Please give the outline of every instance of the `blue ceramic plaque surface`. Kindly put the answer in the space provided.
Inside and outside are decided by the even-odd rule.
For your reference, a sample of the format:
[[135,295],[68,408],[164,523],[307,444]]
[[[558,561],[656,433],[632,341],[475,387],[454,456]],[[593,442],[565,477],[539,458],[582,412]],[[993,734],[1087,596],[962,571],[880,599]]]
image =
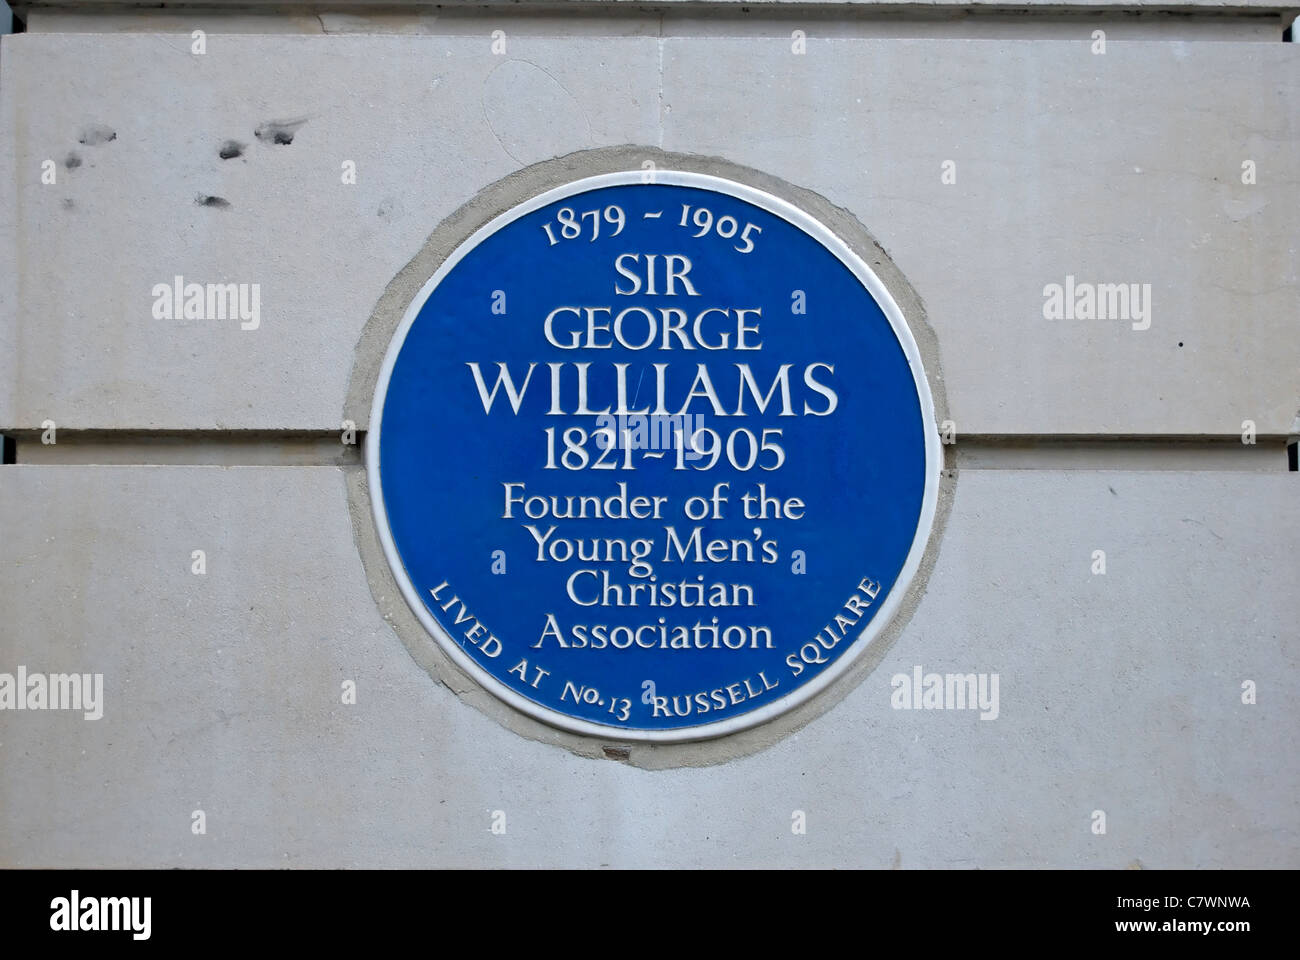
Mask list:
[[885,626],[917,568],[933,517],[940,465],[931,402],[916,346],[894,301],[867,265],[828,229],[787,202],[746,186],[694,173],[638,172],[589,178],[552,191],[501,215],[458,247],[414,299],[391,345],[380,374],[367,441],[372,500],[381,540],[401,590],[432,638],[488,689],[517,708],[563,729],[616,739],[679,740],[715,736],[759,723],[808,699],[845,669]]

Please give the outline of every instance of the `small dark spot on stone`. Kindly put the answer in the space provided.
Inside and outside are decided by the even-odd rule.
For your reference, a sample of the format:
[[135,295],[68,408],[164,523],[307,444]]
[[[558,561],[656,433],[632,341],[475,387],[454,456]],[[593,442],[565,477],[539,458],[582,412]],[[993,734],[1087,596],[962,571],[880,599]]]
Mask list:
[[203,195],[199,194],[195,199],[195,203],[202,206],[223,209],[231,208],[230,202],[222,197]]
[[71,170],[80,167],[83,161],[79,155],[74,152],[70,152],[65,159],[64,164],[67,169]]
[[70,198],[64,198],[61,204],[63,208],[68,210],[73,209],[74,205],[74,201]]
[[404,212],[404,208],[399,199],[391,196],[382,199],[375,213],[379,218],[387,220],[395,220],[400,218]]
[[303,118],[295,120],[275,121],[268,121],[258,126],[254,132],[255,136],[260,142],[277,145],[291,145],[298,129],[305,123],[307,118]]
[[246,145],[232,140],[228,140],[223,143],[219,149],[219,156],[222,160],[237,158],[241,156]]
[[616,747],[612,746],[604,746],[603,751],[606,758],[619,761],[627,761],[630,757],[630,748],[623,746]]
[[117,135],[112,128],[102,125],[94,125],[83,129],[78,143],[88,146],[94,146],[115,140]]
[[1117,496],[1117,494],[1113,487],[1108,486],[1108,489],[1112,494]]
[[1180,348],[1184,346],[1184,344],[1181,340],[1178,344],[1178,345]]

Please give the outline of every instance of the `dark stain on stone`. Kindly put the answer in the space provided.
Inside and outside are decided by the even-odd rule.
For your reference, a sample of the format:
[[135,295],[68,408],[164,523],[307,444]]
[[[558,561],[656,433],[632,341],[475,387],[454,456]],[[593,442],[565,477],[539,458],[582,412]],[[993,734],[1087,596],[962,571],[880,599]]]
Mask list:
[[229,209],[231,205],[229,201],[221,197],[204,195],[201,194],[195,197],[195,203],[201,206],[222,209]]
[[64,162],[65,167],[69,170],[75,169],[81,166],[83,161],[79,155],[74,152],[70,152],[65,159]]
[[74,202],[72,198],[64,198],[61,203],[63,209],[70,210],[74,208]]
[[79,141],[81,145],[94,146],[113,141],[118,136],[112,128],[102,125],[94,125],[83,129]]
[[298,129],[305,124],[307,117],[295,120],[275,121],[268,121],[258,126],[254,132],[255,137],[261,142],[276,145],[288,145],[292,143]]
[[630,747],[622,746],[603,746],[603,752],[606,758],[613,760],[626,762],[630,757]]
[[225,140],[219,149],[219,157],[224,160],[241,157],[246,145],[233,140]]

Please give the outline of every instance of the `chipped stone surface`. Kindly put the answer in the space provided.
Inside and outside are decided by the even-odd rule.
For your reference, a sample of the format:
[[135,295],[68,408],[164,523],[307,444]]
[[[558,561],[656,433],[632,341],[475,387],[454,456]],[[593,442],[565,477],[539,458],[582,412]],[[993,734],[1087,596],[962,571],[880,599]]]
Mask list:
[[[1260,434],[1285,434],[1300,407],[1300,340],[1293,335],[1298,279],[1294,185],[1300,178],[1300,131],[1288,106],[1300,101],[1292,48],[1279,44],[1116,42],[1100,57],[1081,42],[814,40],[796,57],[787,40],[509,37],[506,56],[491,54],[491,37],[322,37],[210,35],[207,55],[194,57],[182,36],[7,36],[0,61],[0,126],[13,133],[0,156],[0,181],[13,184],[12,214],[0,220],[0,258],[14,282],[0,285],[0,426],[34,428],[47,418],[72,428],[337,430],[357,338],[386,286],[439,223],[488,184],[538,160],[600,145],[637,144],[723,158],[772,173],[844,207],[880,240],[922,297],[941,342],[958,434],[1236,434],[1248,418]],[[260,283],[263,323],[251,332],[235,324],[153,320],[151,289],[179,274],[188,281]],[[1069,276],[1084,282],[1151,284],[1152,327],[1134,332],[1125,321],[1044,321],[1043,288]],[[44,158],[57,161],[58,185],[39,183]],[[117,134],[93,147],[79,143],[87,128]],[[1240,183],[1243,159],[1257,163],[1258,184]],[[943,161],[956,163],[957,184],[940,185]],[[341,183],[343,161],[357,162],[357,184]],[[237,158],[221,156],[230,142],[246,145]]]
[[[103,672],[105,717],[0,712],[0,867],[491,867],[1294,868],[1300,865],[1300,713],[1296,711],[1300,505],[1276,435],[1300,432],[1300,220],[1300,76],[1274,0],[1024,0],[880,0],[621,0],[619,8],[538,0],[361,0],[318,14],[274,0],[169,0],[168,9],[124,8],[115,0],[33,0],[26,34],[0,40],[0,428],[103,428],[107,432],[47,447],[25,433],[17,465],[0,466],[0,670]],[[358,451],[336,443],[341,413],[365,428],[366,382],[384,348],[368,324],[396,276],[455,215],[522,168],[564,156],[581,177],[598,147],[720,157],[813,192],[877,237],[924,307],[958,441],[948,460],[959,476],[927,588],[878,667],[806,722],[679,749],[561,737],[452,673],[427,673],[393,629],[400,620],[368,558]],[[1042,288],[1065,279],[1151,284],[1152,325],[1042,319]],[[154,319],[151,290],[174,279],[260,284],[261,324]],[[891,676],[923,671],[998,674],[1000,715],[891,709]],[[1234,438],[1247,418],[1269,443],[1161,443],[1170,434]],[[189,52],[196,18],[209,35],[203,57]],[[1090,53],[1093,22],[1107,30],[1107,54]],[[202,808],[209,833],[190,834],[190,811]],[[495,810],[508,816],[507,838],[488,831]],[[793,29],[807,29],[807,53],[792,54]],[[1108,813],[1107,835],[1090,832],[1095,809]],[[1258,683],[1258,703],[1241,704],[1242,682]],[[505,28],[507,53],[492,54],[494,28]],[[1257,184],[1240,183],[1242,161],[1257,165]],[[356,681],[357,704],[341,703],[342,682]],[[793,811],[806,813],[807,835],[791,834]],[[190,572],[194,549],[206,551],[206,574]]]
[[[0,226],[0,313],[0,426],[37,425],[47,417],[66,427],[338,429],[357,337],[387,284],[441,221],[485,185],[550,152],[657,139],[657,42],[648,39],[603,43],[596,68],[564,41],[512,42],[510,59],[491,55],[490,39],[245,37],[209,35],[206,55],[192,56],[187,38],[164,36],[67,36],[26,34],[4,38],[0,69],[0,178],[13,197]],[[151,289],[179,275],[198,283],[256,282],[261,288],[262,323],[250,332],[230,323],[154,320]],[[78,144],[88,120],[114,128],[117,138],[93,147]],[[56,185],[41,185],[41,161],[51,156],[60,163]],[[343,162],[356,162],[356,185],[342,183]],[[66,171],[61,160],[74,148],[82,163]],[[231,141],[243,145],[238,158],[221,158]]]

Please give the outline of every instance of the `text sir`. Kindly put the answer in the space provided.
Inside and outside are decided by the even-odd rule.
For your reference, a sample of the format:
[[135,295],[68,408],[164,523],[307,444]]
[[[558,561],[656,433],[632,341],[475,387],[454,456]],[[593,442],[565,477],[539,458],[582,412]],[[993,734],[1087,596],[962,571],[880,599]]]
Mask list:
[[[613,306],[559,306],[550,312],[544,323],[544,333],[548,342],[561,349],[610,349],[616,344],[628,350],[658,349],[669,350],[676,346],[688,350],[759,350],[762,344],[757,341],[758,325],[746,325],[746,315],[761,316],[761,308],[728,309],[713,307],[695,312],[692,320],[684,309],[673,307],[649,309],[637,306],[628,307],[615,314]],[[641,254],[625,253],[615,258],[615,270],[628,284],[616,280],[614,291],[617,296],[677,296],[679,280],[682,296],[700,297],[687,275],[692,267],[690,259],[683,255],[645,254],[645,279],[637,271],[642,265]],[[556,333],[557,318],[563,329]],[[662,266],[662,280],[656,266]]]

